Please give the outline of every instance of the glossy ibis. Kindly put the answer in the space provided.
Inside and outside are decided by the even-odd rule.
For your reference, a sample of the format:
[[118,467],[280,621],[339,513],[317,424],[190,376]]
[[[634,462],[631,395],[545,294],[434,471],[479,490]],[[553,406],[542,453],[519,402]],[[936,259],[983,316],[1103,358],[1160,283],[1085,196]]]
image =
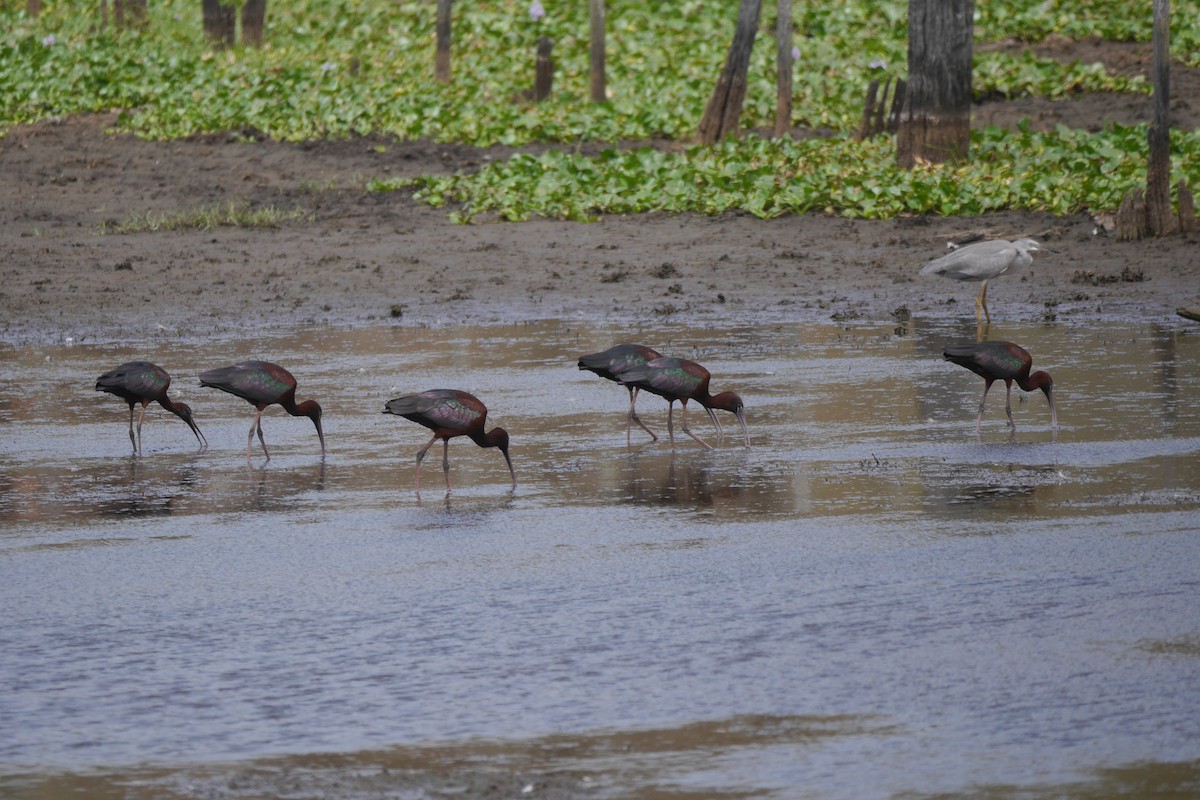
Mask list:
[[322,455],[326,452],[321,422],[322,412],[321,406],[313,399],[297,404],[295,398],[297,383],[292,374],[279,365],[264,361],[245,361],[233,365],[204,372],[199,377],[202,386],[217,388],[241,398],[254,405],[257,413],[248,435],[247,455],[250,459],[255,429],[267,460],[271,459],[260,427],[263,410],[274,404],[280,404],[291,416],[307,416],[312,420],[319,437]]
[[1009,425],[1015,430],[1011,407],[1011,387],[1014,380],[1023,391],[1042,390],[1049,403],[1053,427],[1057,427],[1056,413],[1053,397],[1053,380],[1047,372],[1039,371],[1030,374],[1033,359],[1029,352],[1014,343],[1005,341],[987,341],[957,345],[948,345],[943,353],[945,359],[968,369],[985,379],[985,388],[980,401],[977,422],[977,433],[981,430],[986,398],[992,384],[998,380],[1003,380],[1006,386],[1006,411]]
[[688,400],[694,400],[704,407],[718,429],[718,439],[723,433],[713,409],[727,410],[735,414],[741,426],[746,446],[750,444],[743,402],[736,393],[729,391],[713,396],[709,394],[710,372],[701,365],[689,360],[662,356],[639,367],[632,367],[617,376],[622,384],[635,386],[669,400],[668,427],[670,440],[673,446],[673,403],[677,400],[681,401],[683,412],[682,428],[685,433],[705,447],[711,449],[710,445],[687,428],[686,408]]
[[497,427],[486,433],[484,431],[487,409],[479,399],[465,391],[438,389],[392,399],[387,402],[383,412],[400,416],[431,429],[434,435],[425,446],[418,451],[416,458],[416,490],[419,495],[421,462],[429,449],[439,439],[443,440],[443,466],[447,494],[451,490],[449,470],[448,445],[450,438],[465,435],[482,448],[496,447],[501,451],[509,468],[513,491],[516,487],[515,473],[509,454],[509,435],[503,428]]
[[[631,368],[644,366],[647,362],[661,357],[660,353],[646,346],[634,344],[619,344],[603,352],[582,356],[578,362],[578,369],[587,370],[611,381],[620,382],[620,374]],[[635,410],[635,402],[640,389],[633,385],[628,385],[630,404],[627,419],[627,445],[630,441],[631,423],[635,422],[657,442],[657,435],[641,421]]]
[[926,264],[920,271],[920,275],[938,275],[960,281],[982,282],[976,300],[977,324],[982,322],[980,308],[990,324],[990,315],[986,303],[988,281],[1006,274],[1014,274],[1022,270],[1032,262],[1032,252],[1043,250],[1057,252],[1029,238],[1023,238],[1014,242],[995,240],[979,242],[964,246]]
[[[127,362],[97,378],[95,389],[118,396],[128,403],[130,415],[129,436],[135,453],[141,453],[141,433],[146,407],[152,402],[157,402],[165,409],[176,415],[188,425],[203,448],[208,444],[194,421],[191,408],[187,404],[172,402],[167,393],[171,379],[166,371],[153,363],[142,361]],[[137,422],[135,438],[133,417],[135,406],[141,404],[141,410]]]

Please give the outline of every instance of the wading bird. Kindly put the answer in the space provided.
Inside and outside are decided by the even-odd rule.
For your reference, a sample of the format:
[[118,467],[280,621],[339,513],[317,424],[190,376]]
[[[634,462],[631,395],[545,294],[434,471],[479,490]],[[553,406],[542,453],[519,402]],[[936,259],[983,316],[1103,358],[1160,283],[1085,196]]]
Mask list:
[[[602,352],[583,356],[578,360],[578,369],[587,370],[611,381],[620,382],[620,374],[631,368],[643,366],[649,361],[660,358],[661,354],[651,348],[635,344],[620,344]],[[630,441],[631,423],[635,422],[653,438],[657,442],[657,435],[641,421],[634,409],[639,387],[632,385],[628,385],[630,404],[627,419],[627,445]]]
[[[157,402],[165,409],[175,414],[188,425],[203,448],[208,445],[193,418],[192,410],[187,404],[172,402],[167,393],[171,379],[167,371],[152,363],[143,361],[127,362],[97,378],[95,389],[118,396],[128,403],[130,413],[129,434],[134,453],[141,453],[141,431],[146,408],[152,402]],[[142,407],[138,416],[135,439],[133,419],[135,407],[138,403]]]
[[709,394],[710,372],[698,363],[680,358],[663,357],[649,361],[644,366],[631,368],[618,375],[619,381],[624,385],[637,387],[667,399],[669,403],[668,424],[669,437],[673,446],[673,403],[678,399],[681,403],[683,414],[682,428],[685,433],[705,447],[711,449],[711,445],[691,432],[687,426],[686,409],[688,400],[694,400],[704,407],[718,429],[718,440],[724,434],[713,409],[727,410],[735,414],[741,426],[746,446],[750,445],[743,401],[736,393],[729,391],[713,396]]
[[226,367],[206,371],[199,376],[201,385],[219,389],[246,400],[255,406],[257,412],[248,435],[247,446],[247,458],[251,458],[253,437],[256,430],[266,459],[270,459],[261,428],[261,415],[269,405],[280,404],[291,416],[307,416],[312,420],[319,437],[322,455],[326,452],[321,422],[322,408],[314,399],[297,404],[295,398],[297,383],[292,374],[278,364],[262,361],[245,361]]
[[1057,427],[1056,413],[1053,397],[1053,380],[1047,372],[1037,371],[1031,375],[1032,357],[1029,352],[1014,343],[1005,341],[990,341],[946,346],[944,353],[945,359],[968,369],[985,379],[985,388],[979,404],[979,413],[977,419],[977,433],[981,430],[986,398],[992,384],[998,380],[1003,380],[1006,386],[1006,410],[1009,426],[1016,432],[1011,407],[1011,387],[1014,380],[1023,391],[1042,390],[1047,398],[1051,413],[1052,427]]
[[465,391],[438,389],[392,399],[387,402],[383,412],[399,416],[431,429],[434,435],[425,446],[418,451],[416,458],[416,492],[420,493],[420,468],[422,460],[432,445],[439,439],[443,439],[443,466],[447,495],[451,489],[449,470],[448,445],[450,438],[465,435],[482,448],[497,447],[503,455],[510,471],[512,491],[516,488],[515,472],[509,454],[509,435],[503,428],[497,427],[486,433],[484,431],[487,409],[479,399]]
[[1006,274],[1014,274],[1022,270],[1032,262],[1031,252],[1042,250],[1058,252],[1042,245],[1032,239],[1025,238],[1012,242],[1001,240],[983,241],[964,246],[926,264],[920,271],[919,275],[938,275],[960,281],[982,282],[976,300],[977,325],[982,323],[980,308],[990,324],[990,313],[987,308],[986,295],[989,281]]

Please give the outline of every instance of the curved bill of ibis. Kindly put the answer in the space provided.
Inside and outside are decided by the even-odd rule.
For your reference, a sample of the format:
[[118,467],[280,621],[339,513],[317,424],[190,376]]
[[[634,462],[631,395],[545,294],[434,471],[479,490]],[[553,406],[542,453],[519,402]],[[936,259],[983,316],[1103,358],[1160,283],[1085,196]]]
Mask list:
[[192,419],[188,418],[184,420],[189,426],[203,449],[208,447],[208,442],[198,427]]
[[745,412],[744,407],[739,407],[735,413],[736,415],[742,430],[745,444],[746,447],[750,447],[750,439],[747,424],[745,418]]
[[515,491],[516,486],[517,484],[515,476],[515,471],[512,464],[511,459],[507,450],[501,450],[502,453],[505,459],[510,472],[511,480],[511,486],[510,491]]
[[1056,410],[1054,401],[1052,388],[1046,388],[1045,393],[1047,398],[1051,413],[1052,427],[1056,428],[1058,427],[1056,414]]
[[321,452],[323,456],[326,454],[326,447],[320,418],[318,417],[313,419],[314,424],[319,438],[321,448]]
[[710,419],[716,428],[718,439],[720,439],[724,437],[723,428],[713,408],[704,405],[704,407]]

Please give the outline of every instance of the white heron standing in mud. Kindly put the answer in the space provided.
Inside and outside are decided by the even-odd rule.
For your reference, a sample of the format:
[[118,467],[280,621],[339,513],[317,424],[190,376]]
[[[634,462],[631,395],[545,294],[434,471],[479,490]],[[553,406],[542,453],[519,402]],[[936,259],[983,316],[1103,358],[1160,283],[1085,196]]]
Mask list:
[[990,325],[990,316],[986,303],[986,294],[989,281],[1000,276],[1021,271],[1032,262],[1032,252],[1043,250],[1050,252],[1058,252],[1029,238],[1023,238],[1014,242],[995,240],[974,243],[960,248],[925,265],[920,271],[920,275],[939,275],[956,280],[982,282],[976,301],[977,324],[982,324],[980,309]]

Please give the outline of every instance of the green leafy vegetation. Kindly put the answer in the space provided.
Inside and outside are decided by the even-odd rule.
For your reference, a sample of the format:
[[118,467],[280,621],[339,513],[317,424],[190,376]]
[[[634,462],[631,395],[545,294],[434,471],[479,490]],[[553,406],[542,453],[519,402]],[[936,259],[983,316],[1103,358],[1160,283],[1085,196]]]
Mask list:
[[[736,208],[763,217],[815,211],[870,218],[888,218],[903,214],[977,214],[1003,209],[1022,208],[1064,214],[1086,209],[1115,208],[1126,189],[1145,184],[1145,160],[1128,157],[1146,142],[1145,128],[1115,128],[1101,135],[1061,128],[1051,133],[989,129],[974,134],[971,163],[960,165],[928,165],[909,171],[896,168],[892,141],[882,137],[862,142],[842,138],[795,141],[754,137],[681,151],[609,149],[592,158],[553,150],[539,157],[522,154],[474,173],[394,182],[376,181],[371,188],[382,190],[402,185],[416,188],[418,198],[433,205],[462,203],[458,216],[465,221],[485,212],[506,220],[522,220],[533,214],[585,221],[598,214],[649,211],[718,213]],[[1200,179],[1200,133],[1173,132],[1175,178],[1187,176],[1194,186]]]
[[[144,31],[105,29],[77,4],[46,4],[39,20],[25,18],[21,3],[0,6],[0,128],[66,114],[119,110],[118,127],[155,140],[228,130],[289,140],[376,134],[481,145],[685,140],[693,134],[728,48],[736,8],[696,0],[654,3],[608,0],[609,102],[587,101],[587,3],[543,1],[547,16],[534,22],[524,1],[455,3],[452,84],[433,81],[434,3],[301,0],[269,4],[264,48],[216,50],[204,39],[197,0],[153,2]],[[794,125],[828,131],[830,139],[807,142],[769,142],[752,137],[712,149],[607,151],[593,158],[556,153],[491,166],[478,175],[425,179],[417,184],[428,203],[464,202],[464,218],[487,210],[509,219],[541,214],[578,218],[605,211],[744,209],[763,216],[812,209],[870,217],[918,211],[961,213],[1014,206],[1060,210],[1110,206],[1138,178],[1145,131],[1023,133],[977,132],[972,165],[902,172],[892,168],[887,140],[855,144],[847,137],[857,126],[867,81],[902,74],[906,60],[905,0],[852,0],[846,3],[801,5],[794,14],[800,58],[794,69]],[[1150,5],[1132,0],[1004,0],[977,6],[976,41],[1039,40],[1050,35],[1149,41]],[[978,48],[973,89],[984,97],[1050,96],[1099,91],[1149,92],[1145,83],[1089,64],[1064,64],[1009,48]],[[742,121],[747,128],[769,128],[774,118],[773,4],[765,4]],[[1200,6],[1193,0],[1174,5],[1171,47],[1177,59],[1200,67]],[[548,102],[530,105],[517,95],[532,84],[534,43],[542,35],[555,39],[556,86]],[[1175,138],[1176,170],[1196,185],[1196,138],[1184,134]],[[379,179],[376,189],[398,185]]]

